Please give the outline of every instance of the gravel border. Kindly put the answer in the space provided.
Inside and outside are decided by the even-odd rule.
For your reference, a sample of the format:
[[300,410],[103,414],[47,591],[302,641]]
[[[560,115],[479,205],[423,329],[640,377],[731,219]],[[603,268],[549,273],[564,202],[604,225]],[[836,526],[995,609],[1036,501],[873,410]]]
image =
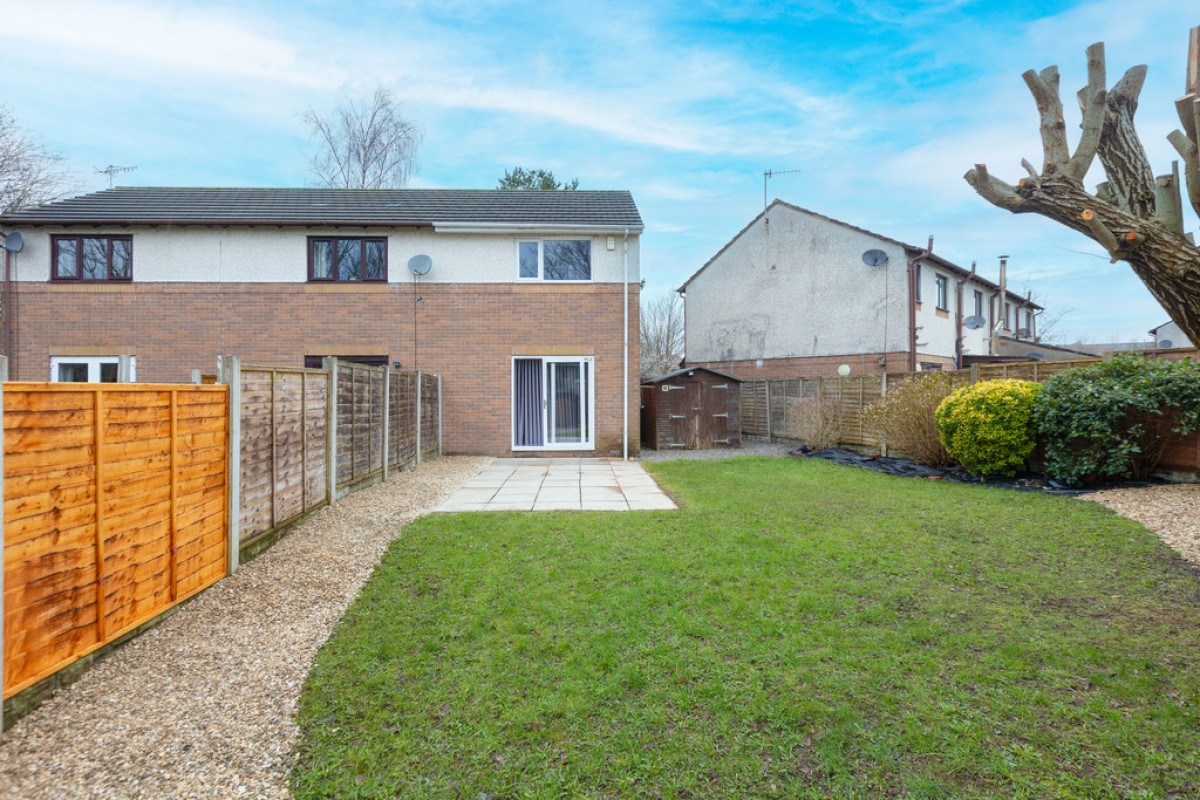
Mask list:
[[783,457],[798,446],[796,442],[786,443],[756,438],[743,438],[742,447],[729,449],[721,448],[694,450],[673,449],[665,450],[641,449],[640,460],[644,462],[651,462],[675,460],[716,460],[750,456]]
[[488,462],[488,458],[442,457],[347,497],[313,515],[236,574],[212,586],[157,627],[116,650],[0,737],[0,796],[6,800],[22,798],[286,798],[298,731],[295,720],[300,690],[314,656],[404,524],[432,510]]
[[1148,487],[1104,490],[1081,496],[1080,499],[1097,502],[1109,508],[1120,515],[1141,523],[1154,532],[1185,559],[1200,566],[1200,484],[1170,484]]

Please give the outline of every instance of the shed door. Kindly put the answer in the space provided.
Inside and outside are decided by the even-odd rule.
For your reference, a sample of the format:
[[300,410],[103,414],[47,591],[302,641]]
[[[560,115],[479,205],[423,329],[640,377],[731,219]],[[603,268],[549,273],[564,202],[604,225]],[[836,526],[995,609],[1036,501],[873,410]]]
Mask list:
[[728,384],[700,384],[701,392],[698,415],[699,435],[702,448],[729,446],[729,395]]

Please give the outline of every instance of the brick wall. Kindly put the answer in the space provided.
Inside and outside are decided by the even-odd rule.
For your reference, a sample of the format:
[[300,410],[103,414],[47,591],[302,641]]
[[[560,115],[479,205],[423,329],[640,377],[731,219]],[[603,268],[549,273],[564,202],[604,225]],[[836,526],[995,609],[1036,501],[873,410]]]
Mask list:
[[[238,354],[248,364],[303,366],[304,355],[385,355],[404,366],[443,375],[444,452],[510,455],[511,359],[513,355],[591,355],[596,359],[596,449],[579,455],[621,455],[622,293],[621,284],[422,284],[415,303],[412,284],[348,285],[283,284],[139,283],[127,285],[16,283],[14,289],[11,375],[18,380],[47,380],[51,355],[135,355],[139,382],[185,382],[195,368],[214,373],[218,353]],[[638,285],[630,286],[630,451],[638,450]]]

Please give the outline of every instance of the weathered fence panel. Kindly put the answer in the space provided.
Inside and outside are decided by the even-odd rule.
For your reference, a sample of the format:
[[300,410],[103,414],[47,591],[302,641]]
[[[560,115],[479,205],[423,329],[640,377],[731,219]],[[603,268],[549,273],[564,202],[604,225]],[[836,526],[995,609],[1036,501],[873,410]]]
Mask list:
[[243,366],[241,370],[241,502],[239,539],[245,544],[326,503],[328,495],[325,471],[328,381],[328,372],[319,369]]
[[392,371],[389,381],[389,427],[388,460],[389,468],[401,468],[410,464],[415,464],[417,457],[417,373]]
[[4,582],[3,693],[6,698],[117,638],[225,575],[225,485],[228,407],[224,386],[8,383],[4,385]]
[[421,460],[436,455],[440,449],[439,428],[440,400],[439,402],[440,382],[436,375],[424,373],[418,373],[420,377],[420,422],[419,429]]

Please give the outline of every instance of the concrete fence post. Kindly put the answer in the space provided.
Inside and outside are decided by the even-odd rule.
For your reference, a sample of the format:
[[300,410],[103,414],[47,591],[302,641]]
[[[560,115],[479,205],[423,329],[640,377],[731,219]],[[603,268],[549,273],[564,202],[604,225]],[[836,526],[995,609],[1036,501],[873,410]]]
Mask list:
[[337,436],[338,416],[337,412],[338,392],[338,363],[336,357],[325,357],[323,361],[323,367],[327,373],[327,394],[326,417],[327,434],[326,449],[326,465],[328,502],[331,506],[336,502],[337,478]]
[[421,452],[422,448],[422,396],[423,392],[422,375],[421,371],[417,369],[416,376],[416,467],[421,464],[422,456]]
[[385,483],[388,477],[390,417],[390,380],[391,370],[385,364],[383,376],[383,448],[382,479]]
[[242,401],[242,386],[240,357],[235,355],[225,355],[218,358],[218,381],[227,386],[228,415],[227,464],[226,480],[227,496],[227,522],[226,526],[227,544],[227,575],[233,575],[239,567],[241,490],[240,486]]
[[972,364],[970,368],[970,382],[972,385],[978,383],[980,379],[980,370],[978,364]]

